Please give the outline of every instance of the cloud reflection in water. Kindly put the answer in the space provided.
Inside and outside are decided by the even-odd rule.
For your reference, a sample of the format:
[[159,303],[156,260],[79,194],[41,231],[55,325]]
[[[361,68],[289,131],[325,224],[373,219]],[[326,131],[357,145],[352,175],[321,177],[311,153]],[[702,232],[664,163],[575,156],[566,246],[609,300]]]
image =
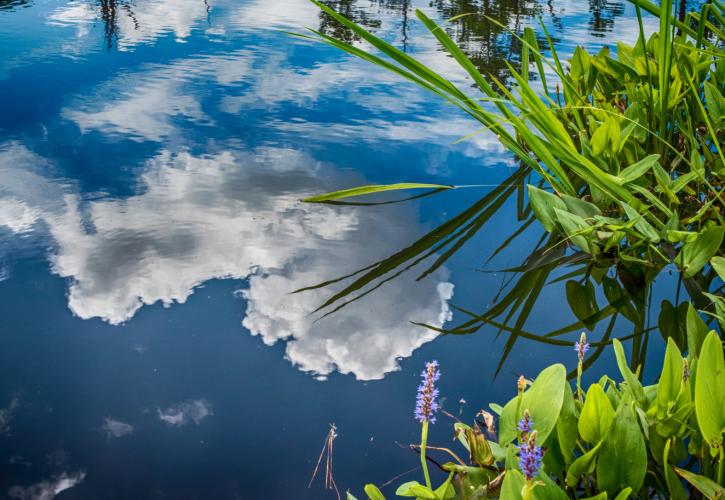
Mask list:
[[[24,183],[5,193],[22,211],[45,223],[56,247],[51,258],[54,273],[70,279],[68,304],[73,313],[84,319],[98,317],[114,325],[130,320],[143,305],[184,303],[197,287],[210,279],[250,279],[243,293],[247,304],[243,325],[269,345],[286,339],[286,357],[301,369],[323,377],[337,370],[364,379],[376,379],[397,368],[397,359],[411,354],[419,346],[435,337],[434,333],[408,323],[414,320],[440,325],[450,316],[447,304],[453,293],[445,269],[422,283],[413,283],[413,277],[401,277],[350,307],[316,322],[310,312],[329,294],[329,290],[290,295],[290,291],[366,265],[409,242],[418,231],[413,212],[406,208],[385,209],[385,215],[396,224],[380,224],[377,211],[303,204],[297,200],[304,194],[324,189],[320,179],[338,175],[306,154],[291,149],[259,148],[251,152],[230,149],[207,155],[163,151],[146,164],[139,194],[121,199],[101,199],[84,202],[69,188],[58,193],[59,185],[31,171],[44,160],[15,142],[0,148],[0,176],[5,180],[26,169]],[[0,221],[13,231],[27,230],[29,218],[20,227],[10,219]]]

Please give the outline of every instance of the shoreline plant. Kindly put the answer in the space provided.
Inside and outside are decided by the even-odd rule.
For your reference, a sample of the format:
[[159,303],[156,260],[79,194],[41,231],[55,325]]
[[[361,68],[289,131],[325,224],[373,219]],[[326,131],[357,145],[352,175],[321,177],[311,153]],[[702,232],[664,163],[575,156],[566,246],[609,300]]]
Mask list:
[[[622,344],[615,339],[613,346],[622,381],[618,383],[606,375],[584,390],[579,380],[571,387],[562,364],[546,367],[533,381],[518,385],[518,395],[503,406],[491,404],[491,408],[498,416],[498,432],[492,419],[483,424],[476,421],[470,426],[459,421],[453,424],[455,438],[468,451],[469,463],[463,463],[457,454],[443,447],[434,447],[436,451],[448,453],[453,460],[441,465],[448,478],[437,488],[432,488],[427,466],[423,465],[425,485],[412,481],[399,485],[396,496],[436,500],[498,498],[516,500],[580,498],[584,499],[671,498],[676,500],[700,497],[710,499],[725,498],[725,449],[723,443],[725,428],[725,361],[719,334],[708,330],[700,316],[691,317],[686,357],[672,339],[668,340],[659,383],[644,386],[628,365]],[[384,500],[385,496],[375,485],[367,484],[364,491],[371,500]],[[420,449],[424,462],[427,434],[424,429]],[[577,342],[577,355],[581,365],[581,348]]]

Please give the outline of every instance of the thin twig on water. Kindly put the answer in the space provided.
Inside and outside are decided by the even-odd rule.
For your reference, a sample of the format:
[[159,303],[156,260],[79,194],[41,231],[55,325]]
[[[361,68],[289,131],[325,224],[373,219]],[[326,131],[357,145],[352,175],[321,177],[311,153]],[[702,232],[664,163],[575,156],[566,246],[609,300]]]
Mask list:
[[311,488],[324,456],[325,460],[325,479],[324,488],[330,490],[335,490],[338,500],[341,500],[340,493],[333,476],[333,443],[337,436],[337,428],[335,424],[331,422],[330,428],[324,442],[323,447],[308,485],[308,489]]

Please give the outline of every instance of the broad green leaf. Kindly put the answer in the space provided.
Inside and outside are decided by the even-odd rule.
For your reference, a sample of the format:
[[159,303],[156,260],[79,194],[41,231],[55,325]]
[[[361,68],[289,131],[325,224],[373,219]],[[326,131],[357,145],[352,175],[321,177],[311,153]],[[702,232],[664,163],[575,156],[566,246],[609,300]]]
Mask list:
[[531,206],[537,219],[542,225],[547,232],[551,232],[555,229],[556,216],[554,212],[555,207],[565,211],[567,205],[556,195],[543,190],[529,184],[527,187]]
[[574,280],[569,280],[566,284],[566,295],[567,301],[572,311],[577,318],[584,323],[586,327],[590,329],[594,327],[596,323],[592,318],[598,310],[596,302],[594,286],[589,280],[586,284],[582,284]]
[[641,384],[637,377],[629,368],[622,344],[618,339],[613,339],[613,346],[615,351],[615,355],[618,367],[628,387],[636,401],[643,405],[646,405],[646,398]]
[[629,219],[634,222],[634,227],[647,239],[655,243],[660,242],[660,235],[654,227],[645,220],[644,216],[640,214],[633,208],[626,203],[622,202],[622,206]]
[[412,497],[421,498],[429,500],[437,500],[435,493],[429,488],[415,481],[411,481],[402,484],[397,488],[396,495],[406,497]]
[[451,482],[454,476],[454,472],[451,472],[445,482],[438,487],[434,492],[437,499],[442,500],[447,500],[453,498],[455,495],[455,490]]
[[501,499],[514,500],[522,499],[522,491],[525,483],[525,479],[522,473],[515,469],[506,471],[501,489],[500,496]]
[[624,489],[613,499],[616,500],[626,500],[631,496],[632,492],[632,488],[628,487]]
[[565,491],[556,484],[551,478],[549,474],[543,472],[538,475],[536,479],[538,483],[533,490],[533,500],[568,500],[569,498]]
[[647,452],[645,443],[633,405],[624,400],[619,406],[615,414],[614,419],[602,444],[596,468],[598,488],[613,496],[623,488],[631,487],[633,491],[639,491],[644,479],[647,469]]
[[303,199],[302,202],[318,202],[349,198],[381,192],[401,190],[420,189],[451,189],[455,186],[447,185],[416,183],[395,183],[397,184],[379,185],[368,185],[332,192]]
[[676,472],[693,486],[709,500],[715,500],[725,498],[725,488],[724,488],[712,480],[704,476],[698,475],[686,470],[675,467]]
[[607,500],[607,495],[606,491],[595,496],[589,497],[584,497],[580,499],[582,500]]
[[725,99],[718,88],[711,83],[706,81],[704,85],[705,96],[708,110],[715,125],[719,125],[725,117]]
[[623,185],[624,184],[635,181],[643,175],[659,160],[660,156],[659,154],[652,154],[620,171],[618,177]]
[[713,268],[721,279],[725,281],[725,258],[717,256],[711,258],[710,262]]
[[[532,419],[534,429],[538,432],[539,442],[544,443],[555,428],[563,404],[566,381],[566,368],[561,364],[555,364],[546,368],[540,373],[531,386],[523,395],[521,407],[521,412],[528,409]],[[516,415],[516,397],[506,404],[499,419],[499,444],[505,446],[513,441],[516,437],[517,420],[523,415]]]
[[603,389],[599,384],[595,383],[590,386],[586,395],[585,403],[582,409],[578,424],[578,429],[581,436],[587,443],[598,443],[604,438],[611,425],[615,412]]
[[699,357],[701,347],[709,331],[709,328],[693,305],[689,302],[686,321],[687,334],[688,352],[690,356]]
[[591,249],[586,237],[582,235],[582,232],[590,229],[590,225],[583,218],[579,216],[560,209],[554,208],[554,211],[557,221],[561,226],[564,232],[569,238],[571,242],[586,252],[591,254]]
[[565,460],[566,464],[571,464],[574,459],[574,451],[576,447],[578,431],[577,424],[577,413],[572,390],[568,382],[565,386],[564,398],[560,415],[556,425],[557,432],[560,448]]
[[673,306],[669,300],[663,300],[661,304],[660,313],[658,317],[658,325],[662,336],[666,341],[670,339],[674,340],[678,347],[685,348],[686,344],[686,319],[688,302],[683,302],[677,307]]
[[599,126],[592,136],[590,142],[592,149],[592,156],[600,156],[604,151],[608,151],[611,155],[617,147],[621,130],[618,119],[613,117],[610,117],[605,120],[603,124]]
[[580,478],[585,474],[589,474],[593,472],[596,464],[596,459],[603,444],[600,442],[586,453],[577,458],[570,466],[567,472],[566,482],[569,487],[573,487],[578,483]]
[[585,219],[591,219],[597,216],[601,216],[602,214],[601,210],[594,204],[576,197],[565,194],[562,194],[561,198],[569,212]]
[[680,267],[686,279],[692,277],[700,271],[710,260],[719,249],[725,234],[725,226],[716,226],[703,230],[692,242],[686,242],[677,257],[676,262]]
[[365,485],[364,490],[370,500],[385,500],[385,496],[382,493],[378,488],[378,487],[370,483]]
[[657,392],[657,417],[662,420],[669,414],[671,409],[677,401],[683,381],[683,365],[682,354],[671,337],[667,341],[667,346],[661,375],[659,380]]
[[702,346],[697,364],[695,384],[695,407],[697,419],[702,435],[713,450],[722,445],[722,436],[725,431],[725,384],[725,363],[722,344],[718,335],[713,331],[708,334]]

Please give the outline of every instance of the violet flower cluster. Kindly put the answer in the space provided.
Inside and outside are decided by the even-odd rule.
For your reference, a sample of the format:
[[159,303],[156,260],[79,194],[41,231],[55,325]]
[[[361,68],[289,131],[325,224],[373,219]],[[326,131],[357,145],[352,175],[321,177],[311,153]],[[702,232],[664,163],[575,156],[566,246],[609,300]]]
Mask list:
[[428,422],[435,423],[435,413],[440,409],[437,400],[439,392],[435,385],[440,377],[439,364],[436,360],[426,364],[426,369],[421,373],[422,383],[418,388],[415,412],[415,418],[422,423]]
[[525,410],[524,414],[517,426],[517,430],[521,433],[523,439],[525,440],[532,431],[533,429],[533,423],[530,417],[528,410]]
[[574,343],[574,349],[577,353],[579,362],[582,362],[586,353],[587,353],[590,348],[590,344],[586,341],[586,335],[583,331],[579,341]]
[[526,435],[526,439],[523,439],[518,448],[520,461],[520,468],[527,481],[532,481],[538,474],[541,468],[544,453],[542,447],[536,446],[536,441],[537,435],[536,431],[532,431],[533,427],[533,422],[530,418],[527,410],[518,425],[519,431]]

